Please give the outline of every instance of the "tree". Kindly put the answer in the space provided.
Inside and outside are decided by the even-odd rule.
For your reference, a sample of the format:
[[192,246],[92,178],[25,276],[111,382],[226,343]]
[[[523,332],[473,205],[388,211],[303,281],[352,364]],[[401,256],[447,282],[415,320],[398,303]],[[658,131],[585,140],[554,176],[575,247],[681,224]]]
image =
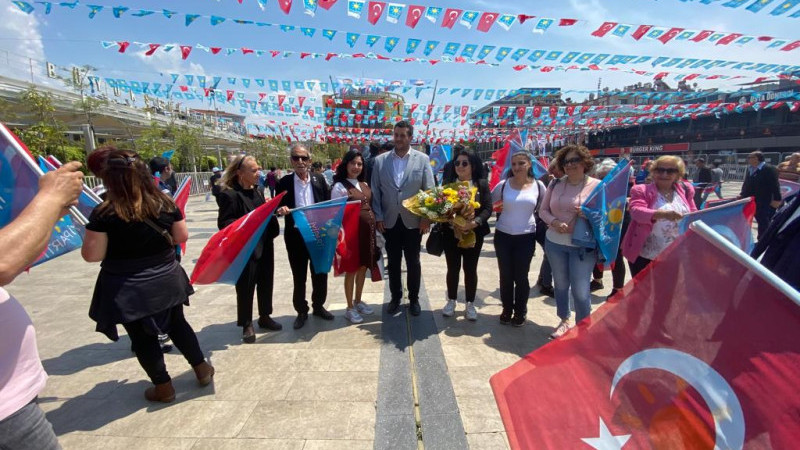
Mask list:
[[75,153],[65,151],[66,141],[65,136],[66,126],[55,117],[55,109],[52,96],[48,93],[41,93],[32,86],[23,93],[21,98],[23,106],[30,112],[35,122],[26,128],[16,130],[18,135],[34,155],[44,155],[51,154],[63,161],[74,159],[83,160],[85,156],[82,152],[77,159]]

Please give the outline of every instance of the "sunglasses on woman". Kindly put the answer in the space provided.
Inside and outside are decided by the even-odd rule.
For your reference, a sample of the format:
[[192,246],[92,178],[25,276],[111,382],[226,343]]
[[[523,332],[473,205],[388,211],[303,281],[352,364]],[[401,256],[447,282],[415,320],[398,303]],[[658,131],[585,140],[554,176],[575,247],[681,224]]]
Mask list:
[[583,159],[580,157],[576,157],[568,159],[567,158],[564,162],[564,165],[576,164],[581,163]]
[[466,167],[470,165],[469,161],[465,161],[464,160],[460,161],[455,161],[455,167],[459,167],[460,166],[462,167]]
[[656,173],[672,175],[676,174],[680,171],[676,168],[665,168],[659,167],[652,170]]
[[311,157],[307,156],[291,155],[291,159],[296,162],[300,161],[307,162],[311,159],[309,158]]

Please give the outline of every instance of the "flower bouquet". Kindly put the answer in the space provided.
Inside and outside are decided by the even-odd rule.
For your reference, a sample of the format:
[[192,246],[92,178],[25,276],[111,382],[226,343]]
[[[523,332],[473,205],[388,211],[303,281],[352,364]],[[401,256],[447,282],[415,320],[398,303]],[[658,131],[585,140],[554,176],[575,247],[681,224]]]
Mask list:
[[455,237],[459,240],[458,246],[462,248],[471,248],[475,246],[476,236],[474,230],[463,231],[463,227],[474,218],[475,211],[481,204],[475,201],[475,196],[477,191],[475,187],[470,188],[468,182],[455,182],[425,191],[421,191],[417,194],[403,201],[403,206],[417,216],[439,223],[450,223],[454,225]]

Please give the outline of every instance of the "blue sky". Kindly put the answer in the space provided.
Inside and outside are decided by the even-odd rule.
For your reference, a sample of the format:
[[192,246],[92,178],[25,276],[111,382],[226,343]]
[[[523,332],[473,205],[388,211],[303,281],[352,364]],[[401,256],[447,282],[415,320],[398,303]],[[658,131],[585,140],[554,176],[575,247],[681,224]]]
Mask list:
[[[372,51],[385,54],[382,40],[371,50],[362,37],[353,49],[346,44],[343,31],[394,36],[401,39],[391,56],[405,57],[405,39],[441,40],[434,58],[448,41],[505,47],[638,55],[723,59],[782,64],[800,64],[800,49],[790,52],[765,50],[766,44],[754,42],[743,46],[715,46],[711,43],[671,42],[667,46],[655,40],[612,37],[596,38],[589,34],[606,21],[634,24],[647,24],[775,36],[792,41],[800,38],[800,18],[775,17],[768,14],[781,0],[776,0],[759,13],[722,7],[719,3],[710,5],[674,0],[584,0],[544,1],[426,0],[415,4],[517,14],[524,13],[543,18],[572,18],[586,21],[572,27],[553,27],[544,34],[531,33],[535,19],[505,31],[496,23],[488,34],[456,24],[451,31],[422,18],[415,30],[404,25],[405,13],[398,24],[387,23],[384,15],[374,27],[362,16],[360,20],[347,16],[347,0],[340,0],[328,11],[319,8],[314,18],[303,13],[302,0],[295,0],[290,15],[283,14],[275,0],[269,0],[263,12],[255,0],[170,1],[167,7],[182,14],[169,20],[160,15],[138,18],[127,13],[117,20],[107,8],[92,19],[87,19],[89,8],[81,3],[73,10],[54,6],[50,15],[44,15],[41,4],[32,15],[23,14],[7,0],[0,0],[0,61],[5,57],[10,64],[0,64],[0,75],[29,79],[28,57],[33,59],[37,82],[43,70],[39,62],[46,60],[61,66],[89,64],[98,68],[98,76],[163,83],[170,82],[169,73],[203,74],[207,76],[293,80],[318,79],[324,82],[330,76],[406,79],[417,78],[438,80],[439,86],[513,90],[522,87],[555,87],[584,90],[595,89],[601,76],[603,85],[613,88],[651,80],[642,76],[606,71],[584,72],[517,72],[510,68],[516,63],[508,59],[495,68],[463,64],[427,64],[364,60],[284,59],[237,54],[229,56],[213,55],[195,49],[187,61],[181,61],[177,51],[146,57],[133,45],[125,55],[100,47],[100,40],[123,40],[165,44],[171,43],[278,50],[355,53]],[[287,33],[275,27],[241,26],[229,21],[212,27],[204,17],[185,27],[183,13],[192,13],[317,28],[316,36],[309,38],[296,31]],[[106,1],[99,0],[88,3],[160,11],[166,3],[147,0]],[[437,97],[436,104],[481,105],[487,102],[459,95]],[[735,83],[700,81],[700,86],[736,89]],[[323,28],[341,30],[332,42],[320,36]],[[237,85],[234,89],[255,93],[266,90],[253,85],[248,90]],[[424,95],[418,99],[407,98],[408,103],[430,101]],[[748,80],[759,76],[750,72]],[[420,49],[413,56],[423,56]]]

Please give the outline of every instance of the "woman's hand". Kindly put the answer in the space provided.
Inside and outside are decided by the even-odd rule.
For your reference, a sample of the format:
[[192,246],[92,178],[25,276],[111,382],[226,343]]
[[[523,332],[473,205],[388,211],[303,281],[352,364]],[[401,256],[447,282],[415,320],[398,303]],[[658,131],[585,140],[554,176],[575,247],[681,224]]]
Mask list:
[[662,219],[664,220],[677,221],[681,220],[684,215],[679,212],[673,211],[666,210],[668,211],[658,211],[653,215],[656,220]]
[[574,208],[577,216],[585,219],[586,217],[580,206],[575,206]]
[[557,232],[563,234],[570,232],[570,226],[566,223],[557,219],[555,219],[550,225],[550,227],[554,229]]

